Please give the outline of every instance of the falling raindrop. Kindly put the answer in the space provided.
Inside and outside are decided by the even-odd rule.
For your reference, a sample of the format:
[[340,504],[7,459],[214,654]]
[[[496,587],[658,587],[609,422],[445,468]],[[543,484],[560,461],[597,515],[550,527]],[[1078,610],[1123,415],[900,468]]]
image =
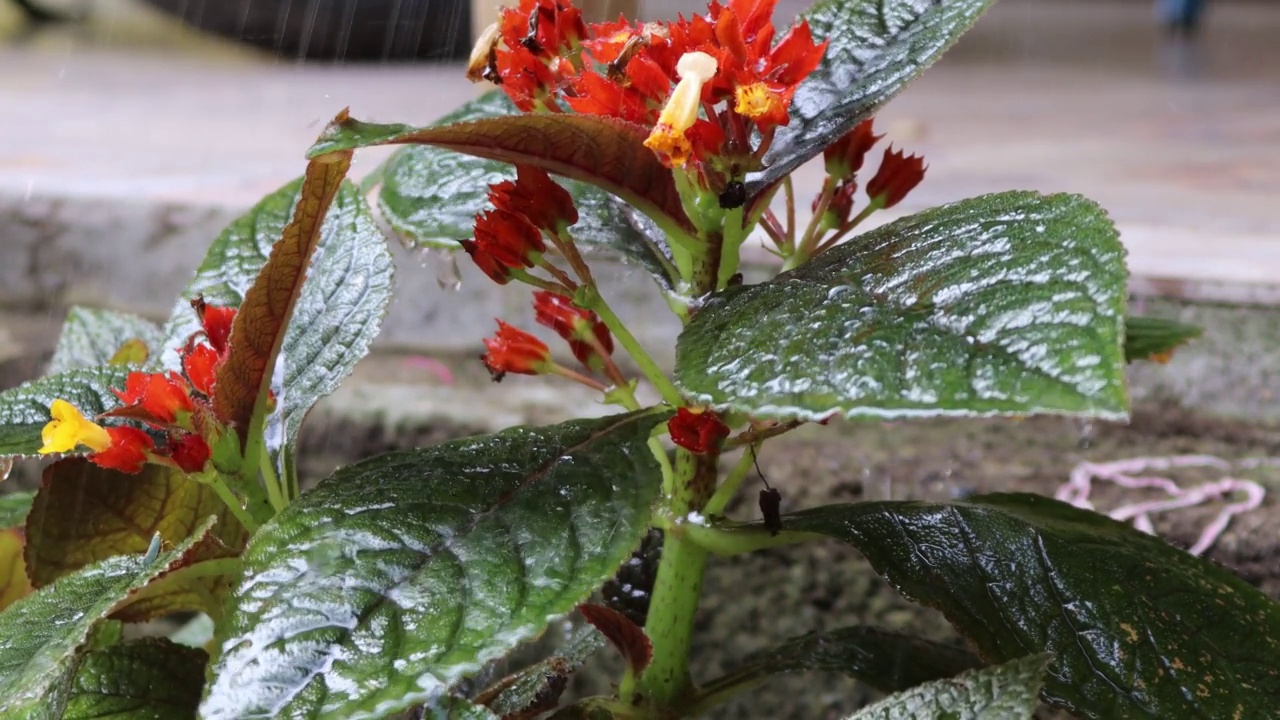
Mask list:
[[0,458],[0,481],[7,480],[11,473],[15,462],[15,458],[9,457],[7,458]]
[[444,250],[440,253],[443,255],[442,260],[437,266],[437,283],[441,289],[456,291],[460,290],[462,284],[460,270],[455,252]]

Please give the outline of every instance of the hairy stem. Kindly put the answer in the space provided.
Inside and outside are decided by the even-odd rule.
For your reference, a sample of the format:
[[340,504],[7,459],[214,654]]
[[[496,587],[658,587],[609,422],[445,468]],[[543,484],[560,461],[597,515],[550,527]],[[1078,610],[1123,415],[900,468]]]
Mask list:
[[659,366],[602,297],[595,285],[582,286],[575,300],[580,306],[593,311],[599,316],[613,335],[626,350],[641,371],[659,392],[665,402],[673,406],[680,406],[683,402],[682,396]]

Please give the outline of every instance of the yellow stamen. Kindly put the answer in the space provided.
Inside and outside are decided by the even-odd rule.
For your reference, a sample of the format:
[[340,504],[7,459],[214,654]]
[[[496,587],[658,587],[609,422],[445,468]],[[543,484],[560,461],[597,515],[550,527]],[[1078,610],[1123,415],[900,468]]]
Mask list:
[[779,112],[781,108],[782,98],[763,83],[758,82],[738,87],[735,91],[736,104],[734,109],[738,114],[754,119],[765,115]]
[[667,159],[672,166],[679,167],[686,162],[692,149],[685,133],[697,121],[702,88],[717,72],[717,62],[714,57],[702,52],[691,52],[683,55],[678,62],[676,69],[680,79],[663,109],[657,124],[644,144]]
[[105,429],[84,417],[77,409],[65,400],[55,399],[51,405],[50,412],[52,419],[42,430],[41,437],[44,444],[39,450],[39,454],[60,453],[72,451],[79,445],[83,445],[96,452],[100,452],[108,448],[112,440]]

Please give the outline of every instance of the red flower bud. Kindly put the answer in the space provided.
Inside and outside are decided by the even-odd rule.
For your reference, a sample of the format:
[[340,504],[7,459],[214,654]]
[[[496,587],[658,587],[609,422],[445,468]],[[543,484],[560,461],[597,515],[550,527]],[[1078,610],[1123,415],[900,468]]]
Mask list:
[[868,118],[860,123],[825,149],[824,156],[826,173],[834,179],[841,180],[854,176],[862,166],[866,154],[884,135],[875,135],[873,131],[873,119]]
[[210,345],[220,356],[226,354],[232,325],[237,309],[233,307],[224,307],[211,305],[205,302],[201,296],[192,301],[192,305],[200,319],[202,327]]
[[[840,183],[833,194],[822,219],[822,229],[837,229],[849,220],[852,212],[857,185],[856,181],[851,178]],[[814,198],[811,208],[813,212],[817,212],[820,196]]]
[[134,427],[119,426],[115,427],[107,427],[106,431],[112,442],[104,451],[91,454],[87,459],[101,467],[112,469],[131,474],[139,472],[147,461],[148,453],[153,447],[153,439],[145,432]]
[[551,362],[549,347],[534,336],[498,319],[499,329],[494,338],[483,340],[488,352],[480,358],[497,380],[505,373],[530,374],[540,374],[546,371]]
[[867,185],[866,190],[868,196],[874,202],[878,201],[881,208],[892,207],[902,200],[907,194],[923,180],[926,169],[922,157],[904,155],[902,151],[893,152],[892,145],[885,153],[881,164],[876,174]]
[[202,471],[211,456],[210,447],[203,437],[193,434],[186,434],[176,441],[171,439],[166,449],[168,455],[181,470],[186,473],[194,473]]
[[490,186],[489,197],[495,208],[522,215],[534,226],[551,233],[558,231],[560,224],[572,225],[578,221],[578,214],[571,195],[545,172],[533,166],[517,165],[517,180],[506,181]]
[[677,413],[668,423],[668,429],[672,440],[676,445],[692,452],[702,454],[719,447],[720,443],[730,434],[730,428],[722,422],[717,414],[709,409],[701,410],[693,410],[683,407],[678,409]]
[[462,241],[462,246],[481,270],[498,284],[506,284],[510,279],[510,269],[534,266],[532,256],[546,251],[540,231],[522,215],[505,209],[496,209],[477,216],[475,224],[475,237],[473,241]]
[[567,341],[574,356],[589,370],[598,371],[603,365],[600,354],[592,344],[592,338],[607,356],[613,353],[612,339],[608,329],[595,313],[578,307],[568,297],[547,291],[534,292],[534,304],[537,323],[551,329]]

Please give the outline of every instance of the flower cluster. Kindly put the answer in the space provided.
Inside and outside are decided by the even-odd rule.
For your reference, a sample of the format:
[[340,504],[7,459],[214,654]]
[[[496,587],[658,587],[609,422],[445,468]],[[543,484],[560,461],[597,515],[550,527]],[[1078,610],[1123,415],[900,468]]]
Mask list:
[[[664,23],[613,22],[584,25],[579,10],[563,0],[522,0],[517,7],[503,10],[498,24],[484,35],[473,54],[470,76],[496,81],[523,111],[572,111],[621,119],[653,129],[646,143],[669,166],[682,167],[694,160],[702,168],[719,165],[720,179],[751,169],[765,151],[777,126],[788,124],[788,111],[797,86],[820,63],[827,43],[815,43],[807,21],[796,23],[776,44],[772,15],[777,0],[712,0],[706,14]],[[759,132],[760,142],[752,148],[751,128]]]
[[135,474],[148,462],[175,468],[185,473],[202,472],[211,456],[210,440],[223,433],[223,423],[214,415],[212,398],[215,391],[217,369],[228,353],[228,341],[236,309],[209,305],[198,298],[192,305],[201,320],[202,329],[191,336],[180,350],[182,372],[129,372],[124,388],[111,390],[123,405],[102,415],[140,421],[153,432],[126,425],[105,427],[84,417],[73,405],[62,399],[54,400],[50,409],[52,420],[43,428],[41,454],[70,452],[80,445],[92,451],[87,458],[99,466]]
[[518,165],[516,181],[504,181],[490,186],[489,199],[494,208],[475,217],[474,239],[460,241],[462,247],[485,274],[499,284],[506,284],[524,269],[543,264],[542,255],[547,249],[543,236],[544,231],[557,244],[566,227],[577,222],[578,215],[571,196],[542,170],[531,166]]
[[[538,323],[551,329],[567,342],[574,357],[589,371],[595,373],[616,374],[616,368],[612,365],[613,341],[608,329],[595,313],[575,305],[570,297],[547,291],[534,292],[535,317]],[[548,346],[531,334],[498,320],[499,330],[493,338],[484,341],[487,351],[481,359],[496,381],[508,373],[525,374],[557,374],[577,380],[589,380],[566,368],[562,368],[552,360]]]

